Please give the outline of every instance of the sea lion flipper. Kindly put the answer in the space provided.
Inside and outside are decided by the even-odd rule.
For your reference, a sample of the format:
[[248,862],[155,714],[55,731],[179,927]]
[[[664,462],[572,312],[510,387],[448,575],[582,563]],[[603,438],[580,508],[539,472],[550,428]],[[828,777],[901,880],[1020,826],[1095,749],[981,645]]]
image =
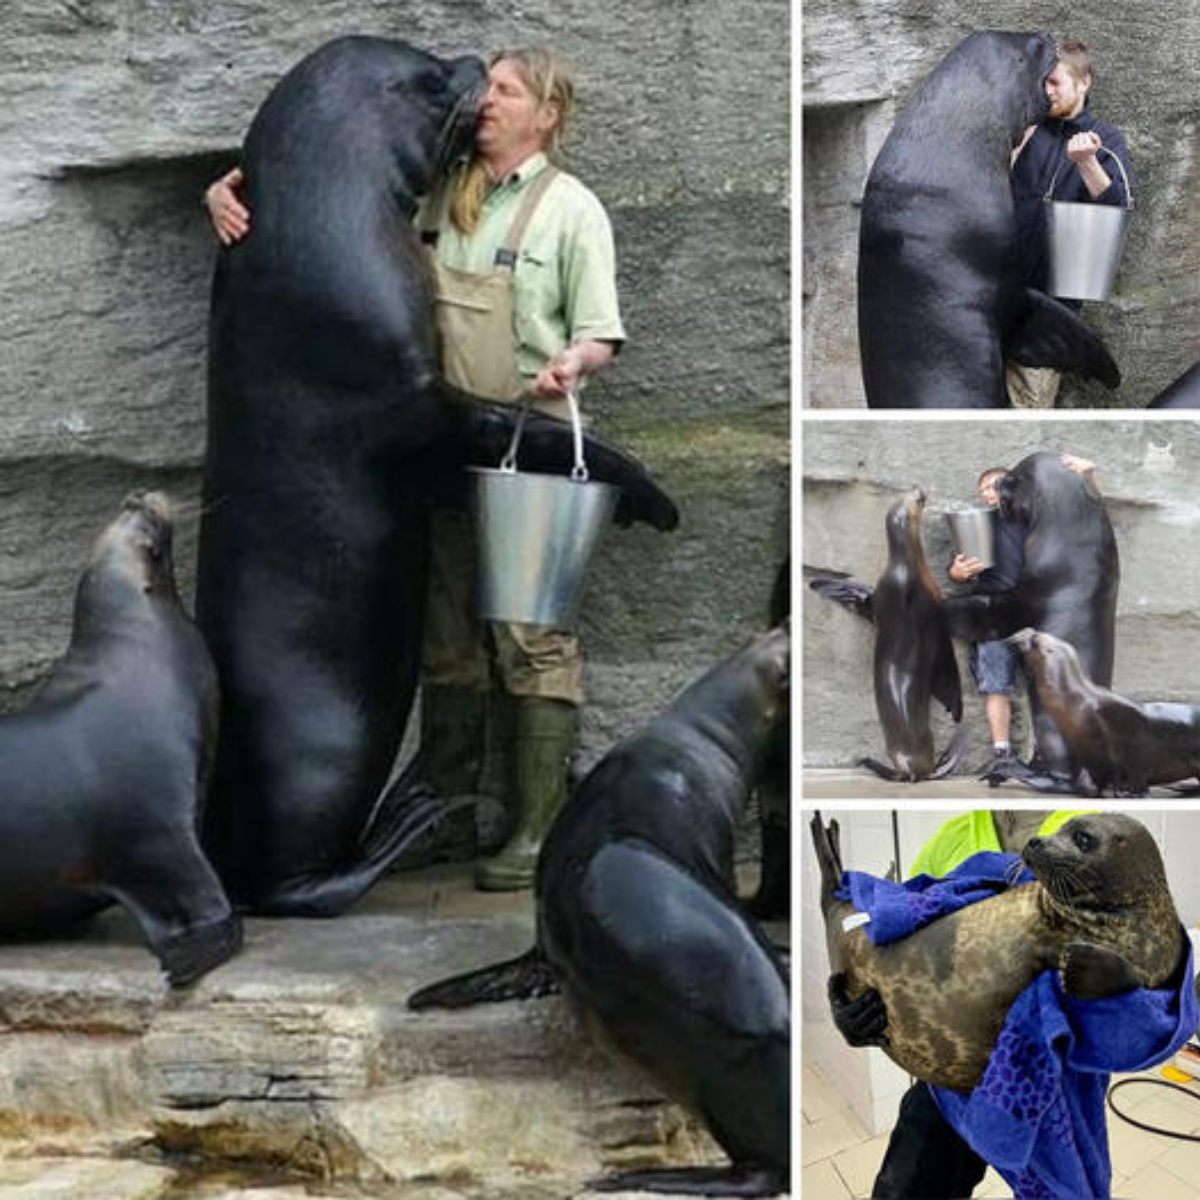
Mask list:
[[810,581],[809,587],[827,599],[836,602],[866,620],[874,622],[873,601],[874,588],[851,578],[833,578],[821,577]]
[[957,660],[950,637],[944,636],[937,660],[934,666],[931,692],[955,722],[962,722],[963,706],[961,683]]
[[[610,442],[586,431],[583,436],[584,460],[591,479],[622,487],[613,522],[624,527],[639,521],[667,533],[679,525],[679,509],[632,454]],[[438,385],[440,401],[445,406],[462,461],[471,465],[496,466],[507,450],[519,411],[515,406],[497,405],[472,396],[441,380]],[[523,469],[568,474],[573,466],[573,436],[570,424],[538,412],[529,412],[521,439],[517,465]]]
[[1118,952],[1107,947],[1085,942],[1070,942],[1065,946],[1060,966],[1065,990],[1071,996],[1083,999],[1095,999],[1113,996],[1140,986],[1141,982],[1132,964]]
[[526,999],[558,994],[561,990],[559,979],[537,945],[518,957],[439,981],[420,989],[408,998],[406,1006],[415,1012],[430,1008],[461,1008],[480,1003],[491,1003],[514,999]]
[[786,1190],[788,1181],[783,1173],[766,1168],[736,1164],[729,1167],[691,1167],[668,1169],[635,1170],[588,1181],[585,1186],[588,1190],[596,1192],[635,1191],[688,1196],[727,1197],[776,1197]]
[[1043,293],[1027,287],[1024,293],[1022,318],[1004,345],[1006,356],[1027,367],[1049,367],[1095,379],[1111,390],[1120,384],[1120,371],[1104,343],[1071,309]]

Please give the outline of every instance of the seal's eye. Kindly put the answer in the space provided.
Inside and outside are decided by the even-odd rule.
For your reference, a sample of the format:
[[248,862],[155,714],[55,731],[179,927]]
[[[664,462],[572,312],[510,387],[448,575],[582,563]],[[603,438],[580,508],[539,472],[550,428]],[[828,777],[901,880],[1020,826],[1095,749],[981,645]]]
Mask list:
[[1082,830],[1075,830],[1072,839],[1077,848],[1086,853],[1090,851],[1096,846],[1096,839],[1091,835]]

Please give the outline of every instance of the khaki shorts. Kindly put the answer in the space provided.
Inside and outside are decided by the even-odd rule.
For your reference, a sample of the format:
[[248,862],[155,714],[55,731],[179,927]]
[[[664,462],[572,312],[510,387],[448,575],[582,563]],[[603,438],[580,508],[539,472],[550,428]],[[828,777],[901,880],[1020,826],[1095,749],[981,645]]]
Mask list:
[[582,660],[577,637],[572,632],[525,624],[484,622],[475,615],[475,538],[471,517],[455,510],[435,508],[431,525],[431,555],[428,600],[421,663],[423,684],[488,690],[494,670],[504,691],[513,696],[558,699],[577,705],[583,704]]
[[1006,363],[1005,369],[1007,393],[1012,407],[1020,409],[1054,409],[1061,378],[1060,372],[1052,368],[1027,367],[1010,361]]

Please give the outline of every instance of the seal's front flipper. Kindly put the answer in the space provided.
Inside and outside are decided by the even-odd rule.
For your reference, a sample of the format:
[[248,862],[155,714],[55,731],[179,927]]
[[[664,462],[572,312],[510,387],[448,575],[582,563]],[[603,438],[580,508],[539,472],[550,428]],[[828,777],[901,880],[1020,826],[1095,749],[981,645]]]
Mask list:
[[967,725],[960,723],[956,729],[951,741],[939,759],[930,777],[932,779],[939,779],[944,778],[954,773],[964,757],[969,740]]
[[557,994],[562,990],[559,979],[537,945],[513,959],[440,981],[419,990],[408,998],[407,1007],[416,1011],[432,1008],[458,1009],[481,1003],[491,1003],[514,999],[528,999]]
[[1129,961],[1112,949],[1087,942],[1070,942],[1065,946],[1061,965],[1064,990],[1071,996],[1083,999],[1098,999],[1116,995],[1141,986],[1142,981]]
[[586,1189],[597,1192],[640,1191],[661,1194],[714,1197],[774,1197],[786,1192],[790,1181],[783,1172],[761,1167],[735,1165],[725,1168],[687,1168],[631,1171],[587,1182]]
[[[613,484],[623,488],[613,519],[623,527],[638,521],[665,532],[677,528],[680,516],[675,504],[631,453],[590,433],[583,434],[583,456],[591,480]],[[461,462],[473,465],[496,467],[508,450],[519,411],[518,407],[489,403],[439,381],[439,396],[450,418],[450,428]],[[569,474],[574,464],[574,440],[570,424],[537,412],[528,413],[517,458],[520,469],[557,474]]]
[[874,622],[873,605],[873,588],[851,578],[832,578],[823,577],[810,580],[809,587],[824,597],[839,604],[868,621]]
[[1032,288],[1025,288],[1021,318],[1004,346],[1005,356],[1027,367],[1050,367],[1097,380],[1111,390],[1120,384],[1120,372],[1102,340],[1066,305]]

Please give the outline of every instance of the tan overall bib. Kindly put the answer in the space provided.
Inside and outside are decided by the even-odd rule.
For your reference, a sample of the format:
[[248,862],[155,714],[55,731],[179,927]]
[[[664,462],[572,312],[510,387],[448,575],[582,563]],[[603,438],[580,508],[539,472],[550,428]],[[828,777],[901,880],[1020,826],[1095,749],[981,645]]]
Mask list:
[[[442,372],[452,385],[502,403],[513,403],[530,385],[518,372],[514,347],[513,274],[524,234],[537,206],[558,171],[548,166],[533,182],[520,205],[490,272],[475,273],[444,267],[434,259],[437,288],[437,321]],[[453,510],[437,508],[433,511],[429,598],[422,657],[423,684],[485,690],[491,684],[484,626],[475,613],[476,548],[471,517]],[[533,696],[582,704],[581,661],[577,639],[569,632],[522,624],[487,623],[495,649],[496,668],[505,691],[514,696]],[[566,401],[534,398],[533,408],[566,419],[570,411]],[[441,220],[445,203],[431,205],[431,218]]]

